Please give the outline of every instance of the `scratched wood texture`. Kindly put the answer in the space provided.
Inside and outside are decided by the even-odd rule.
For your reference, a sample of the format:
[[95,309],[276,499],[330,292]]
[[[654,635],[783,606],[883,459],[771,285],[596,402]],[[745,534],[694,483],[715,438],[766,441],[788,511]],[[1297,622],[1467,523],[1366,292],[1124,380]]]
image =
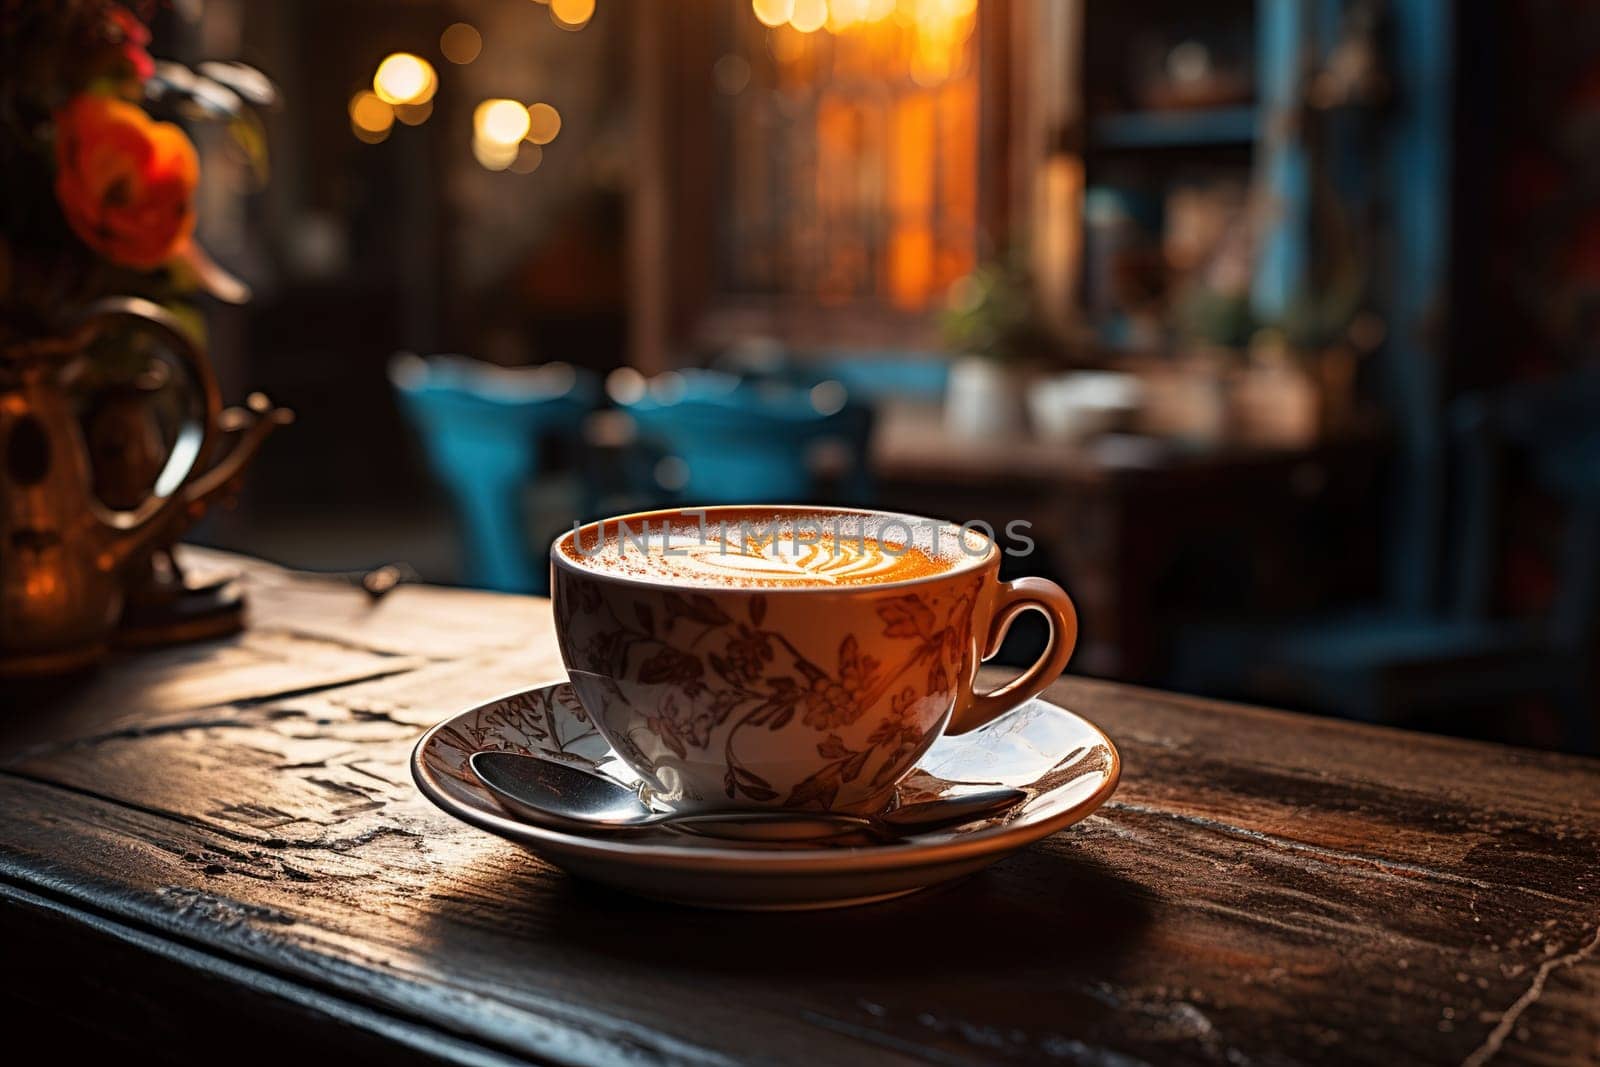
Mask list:
[[1100,814],[963,882],[891,903],[837,912],[766,915],[703,912],[644,902],[579,882],[432,809],[412,787],[405,760],[420,731],[463,706],[560,673],[546,601],[406,586],[374,605],[353,588],[250,563],[255,626],[240,639],[126,659],[72,685],[7,686],[0,726],[0,998],[71,1050],[118,1047],[177,1061],[247,1061],[343,1051],[356,1062],[761,1063],[1448,1063],[1594,1064],[1600,1057],[1600,763],[1236,707],[1068,677],[1051,697],[1099,722],[1119,742],[1126,766],[1121,791]]

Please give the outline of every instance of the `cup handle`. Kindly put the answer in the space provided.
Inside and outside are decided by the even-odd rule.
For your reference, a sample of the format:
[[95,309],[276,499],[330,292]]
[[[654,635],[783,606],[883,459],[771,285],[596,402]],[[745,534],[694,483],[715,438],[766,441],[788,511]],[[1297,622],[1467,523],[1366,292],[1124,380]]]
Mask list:
[[970,687],[960,696],[945,734],[962,734],[983,725],[1042,692],[1062,673],[1075,647],[1078,630],[1077,615],[1071,599],[1057,584],[1043,578],[1025,577],[999,586],[988,635],[982,650],[982,659],[988,659],[996,653],[1015,618],[1024,611],[1035,610],[1046,616],[1050,626],[1050,636],[1045,651],[1033,665],[1012,681],[988,693],[973,692]]

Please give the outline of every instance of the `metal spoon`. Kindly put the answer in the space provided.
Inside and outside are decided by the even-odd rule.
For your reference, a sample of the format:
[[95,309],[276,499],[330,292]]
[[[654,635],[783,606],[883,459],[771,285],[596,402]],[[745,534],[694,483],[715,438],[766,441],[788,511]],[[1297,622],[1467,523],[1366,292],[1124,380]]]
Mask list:
[[555,761],[511,752],[481,751],[470,756],[469,766],[499,804],[515,815],[534,824],[566,832],[634,832],[655,827],[668,827],[741,840],[780,841],[816,840],[863,832],[883,840],[897,840],[910,834],[995,814],[1016,804],[1028,794],[1017,788],[996,787],[948,798],[907,804],[873,818],[823,812],[760,810],[744,812],[679,813],[651,811],[633,790],[619,783]]

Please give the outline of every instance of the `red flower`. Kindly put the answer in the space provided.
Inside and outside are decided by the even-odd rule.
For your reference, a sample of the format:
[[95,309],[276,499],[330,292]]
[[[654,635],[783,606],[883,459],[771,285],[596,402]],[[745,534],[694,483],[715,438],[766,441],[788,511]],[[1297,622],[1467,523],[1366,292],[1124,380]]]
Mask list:
[[130,67],[134,76],[142,82],[154,74],[154,62],[146,49],[150,41],[150,33],[147,27],[132,13],[120,5],[113,5],[107,13],[112,24],[114,37],[120,39],[121,55]]

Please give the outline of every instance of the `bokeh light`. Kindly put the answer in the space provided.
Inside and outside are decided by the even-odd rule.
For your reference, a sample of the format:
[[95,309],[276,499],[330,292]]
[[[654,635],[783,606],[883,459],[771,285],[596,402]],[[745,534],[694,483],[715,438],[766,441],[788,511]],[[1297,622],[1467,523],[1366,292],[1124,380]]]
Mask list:
[[776,27],[788,23],[793,12],[795,0],[752,0],[752,6],[755,16],[765,27]]
[[809,34],[825,27],[830,33],[840,33],[882,22],[892,16],[899,25],[917,31],[920,36],[965,37],[958,24],[972,21],[978,0],[751,0],[751,8],[758,22],[771,29],[788,26],[803,34]]
[[478,58],[482,49],[482,37],[478,30],[469,24],[459,22],[451,25],[444,30],[440,38],[440,49],[445,58],[452,63],[459,65],[469,64]]
[[838,32],[867,19],[869,4],[869,0],[828,0],[828,27],[831,32]]
[[610,373],[605,380],[605,390],[608,396],[619,405],[627,406],[636,403],[645,396],[647,389],[647,380],[641,372],[631,367],[620,367]]
[[658,485],[663,489],[674,492],[683,489],[689,481],[690,471],[687,461],[677,456],[666,456],[659,460],[652,471]]
[[559,113],[553,106],[539,101],[529,106],[527,110],[529,122],[526,139],[536,145],[545,145],[554,140],[560,131],[563,122]]
[[675,403],[683,397],[687,390],[687,380],[681,372],[669,370],[655,376],[649,383],[649,394],[656,400],[663,403]]
[[786,24],[775,28],[768,32],[768,50],[775,59],[784,64],[798,63],[808,54],[810,46],[808,35],[802,34]]
[[395,105],[393,110],[396,118],[401,122],[410,126],[419,126],[433,114],[434,104],[431,100],[417,103]]
[[507,99],[488,99],[481,102],[474,111],[474,139],[493,144],[515,147],[529,132],[530,124],[529,110],[518,101]]
[[552,20],[563,29],[578,30],[588,23],[594,14],[596,4],[595,0],[549,0],[549,7]]
[[820,29],[827,23],[829,15],[827,0],[794,0],[793,8],[788,24],[801,33],[811,33]]
[[431,65],[421,57],[408,53],[395,53],[386,57],[379,65],[373,79],[374,92],[385,102],[391,104],[421,104],[431,99],[437,86],[436,76]]
[[817,384],[809,391],[809,399],[814,410],[823,415],[831,415],[843,409],[848,399],[846,387],[840,382],[830,379]]
[[543,150],[536,144],[524,142],[518,148],[515,156],[507,168],[513,173],[523,175],[530,174],[537,170],[542,162]]
[[372,92],[363,89],[352,96],[347,107],[353,133],[357,138],[367,143],[378,143],[387,138],[395,118],[394,109]]
[[519,143],[505,144],[475,136],[472,146],[474,156],[478,163],[487,169],[494,171],[504,171],[516,160],[519,150]]
[[728,96],[736,96],[748,86],[751,76],[751,69],[747,60],[736,54],[729,53],[722,56],[716,61],[713,70],[714,81],[719,92]]

